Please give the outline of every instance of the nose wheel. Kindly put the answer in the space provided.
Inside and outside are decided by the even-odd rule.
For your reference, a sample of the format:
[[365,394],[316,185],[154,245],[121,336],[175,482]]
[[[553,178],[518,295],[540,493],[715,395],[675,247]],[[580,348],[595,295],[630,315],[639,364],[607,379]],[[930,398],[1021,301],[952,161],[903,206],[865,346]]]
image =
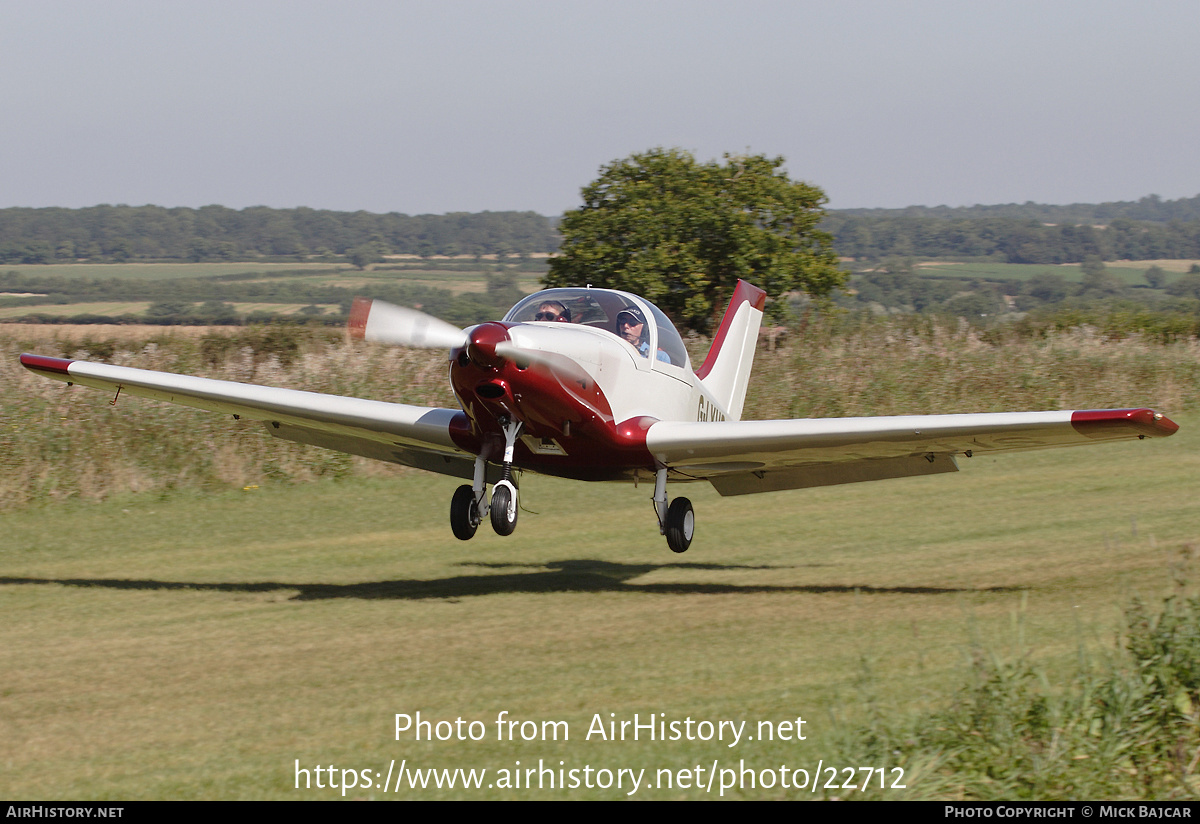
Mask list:
[[461,485],[452,497],[450,517],[453,534],[460,540],[471,540],[485,516],[489,517],[494,531],[501,536],[511,535],[515,529],[519,510],[519,491],[512,474],[512,463],[516,439],[522,427],[522,422],[502,418],[500,422],[503,428],[506,442],[500,480],[494,483],[489,503],[486,487],[487,461],[481,456],[476,458],[472,485]]
[[510,535],[515,530],[518,514],[518,495],[517,490],[509,480],[501,480],[494,485],[492,493],[490,509],[490,518],[493,529],[498,535],[505,536]]

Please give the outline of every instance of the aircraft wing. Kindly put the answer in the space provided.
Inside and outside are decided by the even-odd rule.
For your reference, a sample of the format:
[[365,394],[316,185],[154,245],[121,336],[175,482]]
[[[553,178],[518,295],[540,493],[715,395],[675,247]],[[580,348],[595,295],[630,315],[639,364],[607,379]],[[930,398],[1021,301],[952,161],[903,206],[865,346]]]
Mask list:
[[269,433],[280,438],[469,479],[473,474],[474,455],[458,447],[450,432],[467,424],[462,410],[430,408],[217,380],[96,363],[24,354],[19,359],[27,369],[50,378],[113,392],[164,401],[264,422]]
[[1153,409],[1133,409],[971,414],[723,422],[657,422],[646,432],[647,447],[656,460],[672,469],[676,477],[709,480],[721,495],[735,495],[957,471],[956,457],[993,452],[1038,449],[1172,435],[1179,426]]

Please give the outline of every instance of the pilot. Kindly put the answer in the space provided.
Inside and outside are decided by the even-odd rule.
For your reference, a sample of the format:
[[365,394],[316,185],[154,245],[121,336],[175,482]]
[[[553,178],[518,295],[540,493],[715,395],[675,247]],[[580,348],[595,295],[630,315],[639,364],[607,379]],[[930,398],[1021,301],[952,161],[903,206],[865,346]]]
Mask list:
[[[648,357],[650,350],[648,331],[645,318],[641,310],[635,306],[630,306],[623,309],[618,313],[616,321],[616,330],[618,335],[635,347],[643,357]],[[670,363],[670,358],[664,350],[659,349],[656,354],[657,360]]]
[[569,309],[563,303],[556,301],[545,301],[539,307],[538,311],[534,317],[534,321],[563,322],[571,323],[571,314]]

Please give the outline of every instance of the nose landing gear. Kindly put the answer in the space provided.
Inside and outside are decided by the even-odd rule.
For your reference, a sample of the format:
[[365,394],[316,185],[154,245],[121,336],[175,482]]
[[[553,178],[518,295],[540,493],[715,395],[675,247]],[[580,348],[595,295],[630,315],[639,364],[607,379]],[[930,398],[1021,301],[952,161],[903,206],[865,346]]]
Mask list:
[[519,510],[519,498],[518,487],[512,475],[512,463],[516,441],[523,424],[505,417],[500,420],[505,435],[505,449],[500,480],[494,484],[489,502],[486,487],[487,461],[482,457],[476,458],[472,485],[461,485],[452,497],[450,517],[453,534],[461,540],[471,540],[485,515],[489,516],[494,531],[501,536],[511,535],[515,529]]

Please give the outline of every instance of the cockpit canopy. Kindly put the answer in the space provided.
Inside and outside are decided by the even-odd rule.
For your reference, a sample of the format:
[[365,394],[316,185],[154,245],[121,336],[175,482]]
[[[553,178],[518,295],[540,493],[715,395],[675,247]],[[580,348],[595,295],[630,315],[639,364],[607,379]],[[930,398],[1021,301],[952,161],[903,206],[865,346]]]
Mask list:
[[551,303],[550,311],[556,310],[553,304],[561,305],[567,311],[560,313],[571,323],[605,330],[619,337],[617,325],[618,315],[624,310],[636,308],[641,316],[648,320],[644,334],[648,347],[647,352],[655,352],[655,363],[668,363],[674,366],[688,368],[690,364],[682,338],[665,314],[651,303],[631,294],[614,290],[587,288],[557,288],[534,293],[516,304],[502,320],[509,322],[547,322],[544,306]]

